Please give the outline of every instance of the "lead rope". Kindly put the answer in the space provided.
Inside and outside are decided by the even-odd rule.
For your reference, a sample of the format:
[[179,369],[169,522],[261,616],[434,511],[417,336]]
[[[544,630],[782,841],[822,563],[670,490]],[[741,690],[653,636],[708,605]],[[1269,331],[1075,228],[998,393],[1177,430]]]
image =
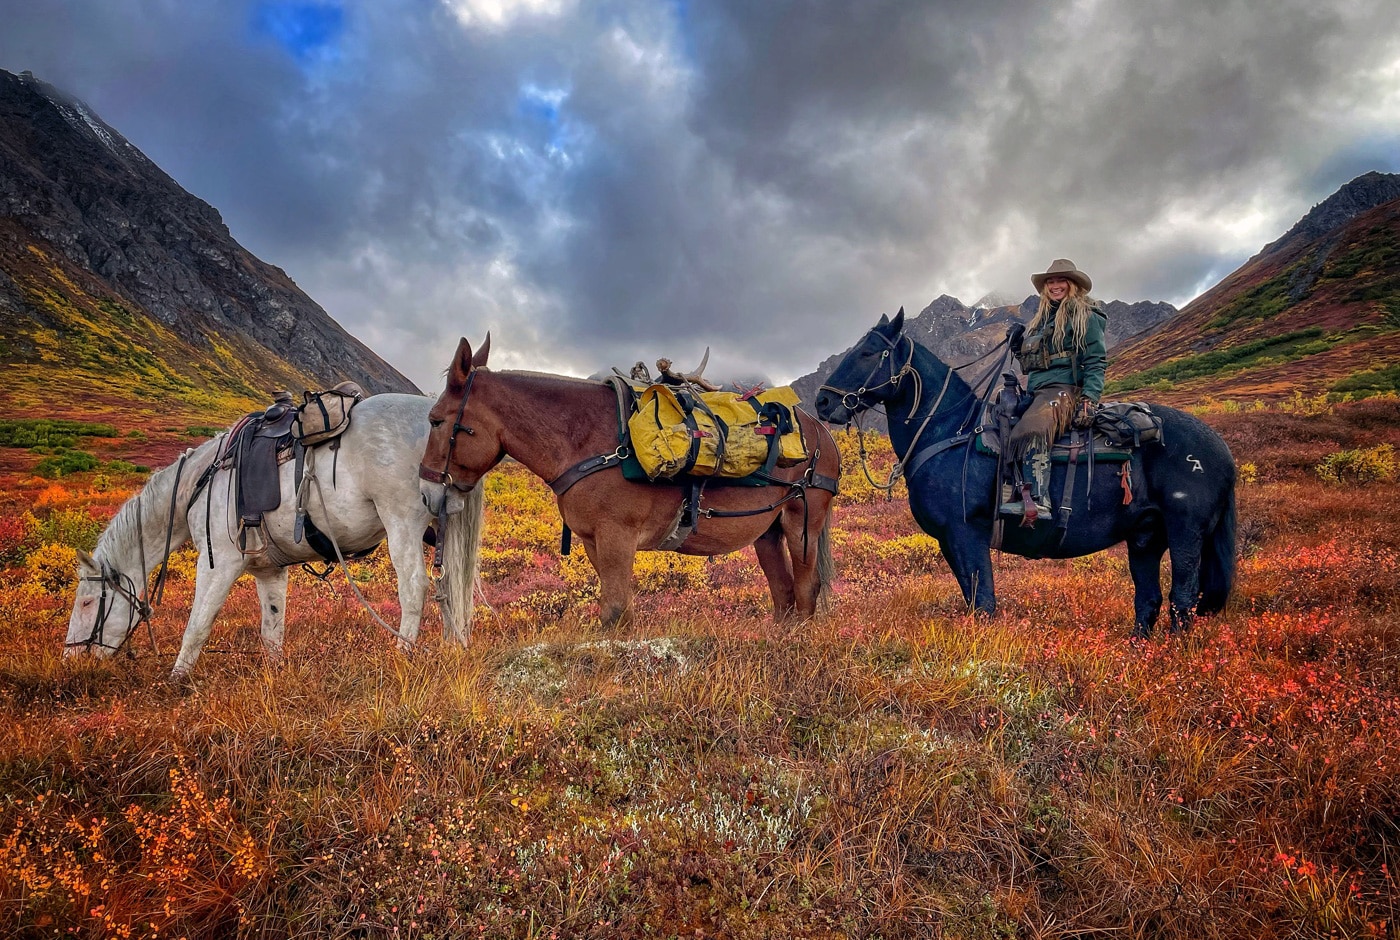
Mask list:
[[404,636],[381,617],[368,603],[356,585],[348,570],[348,565],[334,535],[330,530],[329,521],[331,517],[326,506],[322,489],[314,467],[314,458],[308,462],[306,471],[298,497],[298,504],[303,503],[303,492],[308,491],[313,483],[327,526],[322,530],[331,543],[336,553],[336,558],[348,584],[361,605],[377,623],[401,642],[415,650],[419,643]]
[[155,654],[159,656],[159,651],[154,633],[151,617],[152,608],[146,598],[150,596],[147,579],[149,571],[146,565],[146,558],[143,528],[143,506],[139,492],[136,498],[138,539],[142,581],[143,596],[138,596],[140,603],[137,609],[140,619],[145,622],[148,632],[148,636]]

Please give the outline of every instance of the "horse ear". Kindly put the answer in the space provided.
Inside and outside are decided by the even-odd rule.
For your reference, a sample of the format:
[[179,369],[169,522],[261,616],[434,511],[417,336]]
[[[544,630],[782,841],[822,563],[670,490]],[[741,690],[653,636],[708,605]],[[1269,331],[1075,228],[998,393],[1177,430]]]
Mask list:
[[486,366],[490,348],[491,337],[489,331],[480,349],[471,358],[471,364],[473,368],[481,368]]
[[887,315],[882,314],[879,321],[877,322],[876,326],[879,327],[888,325],[889,319]]
[[472,368],[473,352],[470,343],[466,338],[462,337],[449,367],[447,377],[447,385],[450,390],[459,391],[465,384]]
[[898,334],[902,329],[904,323],[905,315],[904,309],[902,305],[895,317],[890,323],[893,328],[893,333]]
[[81,576],[99,571],[99,566],[92,555],[83,550],[79,549],[76,554],[78,572]]

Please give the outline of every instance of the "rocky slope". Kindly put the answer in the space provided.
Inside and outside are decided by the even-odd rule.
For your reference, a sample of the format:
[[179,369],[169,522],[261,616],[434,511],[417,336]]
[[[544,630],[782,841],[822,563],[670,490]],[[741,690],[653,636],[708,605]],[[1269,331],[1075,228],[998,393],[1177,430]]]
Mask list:
[[24,407],[61,389],[117,404],[131,394],[189,403],[262,401],[270,389],[320,387],[351,377],[370,391],[415,391],[415,386],[337,324],[281,270],[253,256],[233,239],[217,210],[187,192],[81,102],[26,73],[16,75],[0,70],[0,358],[9,377],[0,407]]

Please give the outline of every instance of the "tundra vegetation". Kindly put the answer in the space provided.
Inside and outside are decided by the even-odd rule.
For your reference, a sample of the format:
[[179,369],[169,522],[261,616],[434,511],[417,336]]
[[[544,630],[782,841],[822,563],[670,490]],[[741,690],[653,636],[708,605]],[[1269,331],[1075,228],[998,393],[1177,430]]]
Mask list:
[[[511,464],[487,477],[484,597],[468,651],[440,642],[404,657],[337,581],[294,575],[284,664],[261,657],[252,582],[237,585],[193,678],[166,682],[192,592],[194,552],[181,550],[152,631],[139,630],[127,656],[96,662],[59,657],[72,597],[72,561],[146,477],[122,455],[166,463],[190,443],[189,429],[4,426],[0,463],[0,935],[23,937],[676,937],[1247,938],[1395,936],[1400,917],[1400,528],[1394,525],[1400,402],[1392,393],[1345,404],[1299,399],[1272,406],[1214,402],[1200,408],[1240,461],[1240,574],[1232,605],[1185,636],[1130,644],[1131,589],[1122,548],[1067,562],[998,557],[999,617],[970,618],[934,542],[916,531],[900,491],[891,502],[860,471],[854,437],[838,434],[847,461],[833,541],[841,571],[830,612],[810,623],[771,623],[765,586],[751,550],[711,560],[642,555],[635,621],[605,632],[597,623],[596,580],[582,556],[559,557],[559,520],[546,486]],[[392,568],[383,550],[350,572],[386,621],[397,619]],[[35,472],[50,447],[77,450],[100,431],[103,461],[54,476]],[[894,456],[872,439],[871,477],[884,481]]]

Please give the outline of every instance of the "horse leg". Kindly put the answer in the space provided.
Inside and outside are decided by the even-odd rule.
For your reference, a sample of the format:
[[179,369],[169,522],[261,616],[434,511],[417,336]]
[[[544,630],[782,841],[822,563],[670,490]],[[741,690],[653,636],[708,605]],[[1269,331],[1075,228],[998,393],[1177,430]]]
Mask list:
[[633,586],[633,569],[636,552],[635,545],[626,540],[626,533],[604,532],[584,541],[585,551],[599,578],[600,584],[600,618],[604,626],[623,625],[630,621]]
[[254,571],[255,581],[261,605],[261,637],[264,650],[269,659],[275,662],[282,661],[285,630],[285,614],[288,585],[288,571],[284,567],[268,571]]
[[995,615],[996,607],[993,572],[990,553],[990,529],[985,534],[970,526],[960,526],[939,541],[940,547],[961,589],[964,599],[970,610],[989,617]]
[[791,577],[794,585],[796,613],[803,618],[815,617],[822,588],[821,571],[819,561],[822,549],[823,527],[826,517],[817,505],[809,506],[806,512],[796,504],[791,504],[781,517],[790,563]]
[[171,674],[172,678],[184,677],[193,668],[211,631],[214,620],[234,583],[247,570],[247,562],[234,547],[228,546],[229,557],[209,568],[208,558],[202,550],[197,563],[196,589],[189,619],[183,635],[181,648]]
[[1170,633],[1185,632],[1193,626],[1195,609],[1199,596],[1199,582],[1203,545],[1203,533],[1200,529],[1178,524],[1173,526],[1169,524],[1168,537],[1172,574],[1169,596]]
[[788,554],[784,551],[782,526],[780,516],[753,544],[760,566],[764,573],[770,589],[775,621],[782,621],[791,615],[798,605],[794,589],[794,571],[789,565]]
[[1157,531],[1128,541],[1128,563],[1135,590],[1134,606],[1135,612],[1135,623],[1131,635],[1135,639],[1149,638],[1160,613],[1163,596],[1160,583],[1160,563],[1167,546],[1161,531]]
[[[411,525],[389,527],[386,539],[391,560],[395,569],[401,613],[398,645],[401,651],[408,652],[417,643],[428,585],[428,580],[423,555],[422,531]],[[465,636],[455,636],[456,641],[463,646],[467,645]]]

